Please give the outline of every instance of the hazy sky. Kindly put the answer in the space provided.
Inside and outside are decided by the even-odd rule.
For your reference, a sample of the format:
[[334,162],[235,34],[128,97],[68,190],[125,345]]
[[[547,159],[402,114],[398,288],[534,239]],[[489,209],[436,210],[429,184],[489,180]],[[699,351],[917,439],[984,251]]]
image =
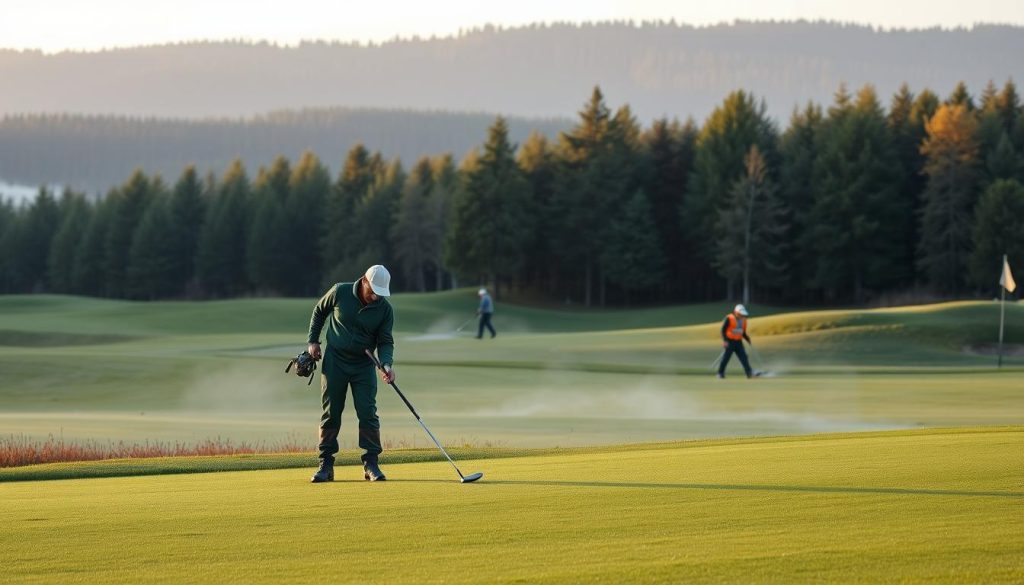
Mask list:
[[14,0],[0,0],[0,48],[30,48],[53,52],[68,49],[91,49],[203,39],[229,39],[268,40],[291,45],[302,39],[381,41],[398,36],[443,36],[488,23],[511,26],[535,22],[617,20],[669,20],[700,25],[743,19],[754,20],[830,19],[891,27],[969,26],[979,22],[1024,24],[1024,0],[585,0],[358,0]]

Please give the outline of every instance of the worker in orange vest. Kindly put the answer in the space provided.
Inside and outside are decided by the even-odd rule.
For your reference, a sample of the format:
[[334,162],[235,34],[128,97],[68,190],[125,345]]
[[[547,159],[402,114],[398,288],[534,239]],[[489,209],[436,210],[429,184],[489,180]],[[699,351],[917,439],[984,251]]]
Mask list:
[[721,330],[724,352],[719,365],[717,378],[725,378],[725,371],[733,353],[737,355],[745,371],[747,378],[751,378],[754,374],[750,366],[743,342],[744,338],[748,343],[752,343],[747,333],[748,311],[741,303],[735,306],[734,311],[725,317]]

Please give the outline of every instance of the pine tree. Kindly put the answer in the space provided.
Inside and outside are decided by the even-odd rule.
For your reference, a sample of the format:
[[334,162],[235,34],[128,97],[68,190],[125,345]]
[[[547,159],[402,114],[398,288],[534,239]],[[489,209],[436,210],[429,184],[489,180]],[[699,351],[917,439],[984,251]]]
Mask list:
[[[752,146],[756,144],[770,167],[774,169],[777,150],[777,135],[775,127],[766,113],[766,104],[743,90],[731,93],[712,113],[701,130],[687,196],[683,211],[683,226],[698,256],[710,265],[715,258],[716,242],[715,224],[721,210],[726,205],[733,185],[744,173],[744,158]],[[734,281],[728,280],[730,296]]]
[[453,157],[450,153],[431,159],[432,187],[430,194],[428,210],[432,228],[430,232],[431,241],[427,244],[430,251],[430,263],[435,277],[434,290],[443,290],[445,277],[452,277],[444,263],[444,247],[448,230],[452,220],[453,212],[453,203],[459,180]]
[[88,228],[93,209],[83,195],[69,190],[62,195],[61,206],[61,223],[54,236],[47,263],[50,285],[53,292],[64,293],[74,292],[73,273],[77,252],[81,246]]
[[1001,179],[1017,179],[1024,175],[1024,160],[1017,153],[1008,134],[1003,131],[995,148],[990,151],[985,158],[986,185],[990,184]]
[[530,200],[527,206],[528,214],[531,218],[526,254],[527,260],[523,277],[525,284],[539,287],[548,294],[553,294],[558,290],[560,283],[559,262],[554,253],[551,235],[555,233],[559,222],[555,214],[555,181],[558,170],[552,146],[543,134],[533,131],[517,152],[517,160],[529,185]]
[[438,251],[431,248],[436,244],[442,227],[431,208],[431,193],[433,186],[433,175],[429,158],[423,156],[411,170],[404,186],[395,219],[391,229],[391,238],[397,259],[400,264],[402,273],[413,290],[420,292],[426,291],[426,273],[431,260]]
[[971,279],[975,285],[987,291],[995,288],[1001,265],[1003,253],[1019,264],[1024,258],[1024,187],[1017,181],[1012,179],[995,181],[982,195],[975,210],[973,229],[973,251],[970,259]]
[[88,225],[83,235],[81,244],[75,251],[73,267],[71,274],[72,291],[76,294],[94,296],[104,295],[107,279],[104,269],[106,262],[106,236],[113,212],[115,202],[110,199],[103,199],[95,205],[89,219]]
[[107,196],[108,215],[104,245],[104,270],[105,280],[104,295],[114,297],[125,297],[127,293],[127,272],[130,249],[135,231],[150,201],[154,187],[149,178],[140,170],[136,170],[124,185],[110,192]]
[[205,189],[193,165],[188,165],[174,186],[169,205],[169,220],[173,228],[174,262],[171,268],[174,284],[170,293],[174,294],[195,289],[196,259],[199,237],[201,232],[206,210]]
[[824,120],[821,107],[809,102],[803,110],[794,110],[789,126],[780,139],[781,168],[779,197],[790,211],[790,228],[784,239],[786,247],[790,252],[788,289],[791,298],[797,297],[808,289],[814,280],[817,268],[817,257],[813,246],[801,245],[801,238],[810,231],[812,211],[815,199],[814,182],[815,163]]
[[786,259],[785,236],[789,228],[787,212],[767,169],[766,163],[757,146],[753,145],[745,159],[745,174],[734,183],[729,200],[719,211],[714,265],[724,279],[742,282],[742,302],[749,305],[754,282],[765,288],[783,285],[786,274]]
[[650,196],[658,244],[663,252],[668,270],[664,281],[659,284],[663,299],[669,298],[671,292],[679,293],[693,277],[688,260],[692,253],[689,242],[685,239],[678,219],[685,199],[687,181],[693,169],[693,160],[697,131],[691,118],[683,125],[663,118],[655,121],[642,138],[647,174],[643,181],[647,192]]
[[526,214],[529,198],[529,185],[514,158],[515,146],[509,142],[507,122],[499,116],[489,129],[487,140],[478,156],[468,157],[464,164],[464,182],[454,202],[453,222],[446,251],[447,265],[460,274],[481,277],[488,277],[494,282],[494,294],[499,296],[501,281],[518,275],[524,262],[527,243],[529,218]]
[[182,283],[175,271],[177,259],[175,226],[171,222],[169,195],[162,190],[154,193],[134,233],[129,252],[129,259],[126,271],[126,297],[149,300],[171,297],[180,292]]
[[[288,159],[278,156],[269,169],[261,168],[253,187],[252,219],[248,225],[246,263],[249,282],[259,293],[282,294],[291,289],[290,282],[294,275],[294,256],[289,253],[288,243],[289,229],[286,211],[290,190],[289,183],[292,173]],[[308,250],[297,257],[302,258],[309,254]]]
[[944,103],[944,105],[953,106],[962,106],[969,112],[973,112],[975,109],[974,99],[969,92],[966,85],[962,80],[956,86],[953,91]]
[[918,262],[920,269],[935,288],[944,292],[955,293],[960,290],[965,280],[968,259],[971,249],[971,227],[978,175],[977,171],[979,150],[976,119],[964,105],[947,105],[940,108],[927,124],[927,138],[921,149],[927,160],[925,166],[928,182],[924,192]]
[[363,249],[359,219],[368,199],[381,163],[379,154],[372,156],[362,144],[356,144],[348,153],[342,170],[327,196],[325,204],[325,225],[322,246],[322,261],[326,271],[324,285],[347,279],[358,273],[360,264],[357,260]]
[[[915,110],[915,99],[907,85],[903,84],[897,94],[893,96],[887,119],[896,158],[900,168],[899,188],[898,195],[905,203],[908,209],[915,210],[920,208],[922,195],[925,185],[923,170],[925,160],[920,151],[920,146],[925,136],[925,120]],[[898,229],[902,241],[901,262],[911,279],[916,273],[914,261],[918,239],[918,221],[914,213],[906,213]]]
[[0,293],[8,293],[13,291],[13,269],[12,262],[16,256],[14,235],[17,229],[18,216],[12,204],[7,199],[0,199]]
[[850,295],[859,302],[869,293],[909,281],[911,260],[903,257],[907,247],[900,241],[905,235],[899,232],[903,218],[912,212],[906,200],[899,196],[900,169],[885,116],[872,86],[866,86],[859,91],[855,102],[841,87],[822,129],[822,136],[815,168],[815,197],[803,245],[809,246],[816,251],[818,259],[815,282],[830,299]]
[[287,247],[286,251],[293,258],[301,257],[305,259],[303,269],[292,274],[286,294],[301,296],[311,296],[317,294],[323,277],[323,270],[321,262],[321,247],[326,227],[322,211],[331,188],[330,174],[314,153],[307,151],[301,156],[292,173],[289,184],[289,195],[284,211]]
[[663,282],[666,267],[665,254],[659,241],[656,227],[652,214],[652,207],[643,191],[638,190],[622,207],[620,211],[611,221],[608,244],[603,250],[602,265],[607,267],[607,276],[625,291],[627,305],[633,292],[648,290]]
[[248,209],[250,202],[250,184],[241,160],[235,160],[227,169],[210,204],[200,234],[197,253],[197,273],[201,289],[208,295],[218,297],[235,296],[249,289],[246,274],[246,226],[249,216]]

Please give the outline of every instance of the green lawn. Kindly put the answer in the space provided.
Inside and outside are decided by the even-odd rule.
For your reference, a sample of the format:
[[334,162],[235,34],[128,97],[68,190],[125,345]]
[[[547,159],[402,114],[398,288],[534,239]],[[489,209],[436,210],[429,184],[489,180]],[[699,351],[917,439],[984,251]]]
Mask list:
[[361,481],[358,467],[340,467],[334,484],[307,484],[310,469],[296,469],[35,482],[0,483],[0,559],[5,583],[317,583],[326,582],[449,583],[567,583],[799,582],[1020,583],[1024,575],[1024,431],[1020,427],[899,432],[681,443],[461,461],[464,471],[484,471],[483,481],[461,486],[448,465],[440,461],[385,465],[391,481],[374,485]]
[[[706,437],[767,435],[921,427],[1015,424],[1024,410],[1024,392],[1019,392],[1024,355],[1008,356],[1000,373],[983,346],[994,339],[998,306],[990,302],[949,303],[896,309],[792,312],[755,307],[751,328],[761,360],[754,365],[777,376],[750,381],[740,379],[736,362],[727,381],[714,380],[709,365],[720,350],[716,337],[726,303],[623,311],[554,310],[498,305],[499,338],[479,341],[453,331],[476,307],[472,289],[433,294],[396,296],[399,383],[435,432],[448,443],[484,446],[569,446]],[[215,437],[272,443],[289,437],[312,438],[319,415],[318,389],[282,372],[286,359],[302,349],[312,299],[248,299],[231,301],[143,303],[42,295],[0,297],[0,427],[4,435],[123,441],[195,441]],[[425,446],[423,432],[389,389],[382,386],[379,404],[388,447]],[[1007,340],[1019,348],[1024,335],[1024,305],[1007,306]],[[352,413],[347,413],[343,441],[354,442]]]

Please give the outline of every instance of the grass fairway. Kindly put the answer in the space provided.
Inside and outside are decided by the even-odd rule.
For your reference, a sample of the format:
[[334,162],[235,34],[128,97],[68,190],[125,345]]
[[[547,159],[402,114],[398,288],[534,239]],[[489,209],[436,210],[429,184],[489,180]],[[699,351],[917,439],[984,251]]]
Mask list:
[[[552,310],[498,304],[498,339],[479,341],[453,332],[476,308],[475,290],[395,296],[398,381],[436,434],[451,445],[528,447],[577,446],[708,437],[770,435],[905,428],[1019,424],[1024,407],[1020,378],[1024,371],[1024,304],[1008,305],[1006,339],[1015,352],[998,372],[987,349],[997,334],[998,305],[990,302],[962,302],[891,309],[797,312],[755,307],[750,329],[762,360],[754,365],[778,373],[779,377],[746,381],[734,361],[727,381],[716,380],[708,366],[719,352],[718,321],[728,309],[725,303],[619,311]],[[195,442],[215,437],[268,444],[288,439],[313,442],[321,404],[318,389],[282,372],[285,361],[302,349],[313,299],[246,299],[229,301],[145,303],[40,295],[0,297],[0,435],[73,440]],[[378,400],[387,448],[428,445],[422,431],[389,388],[381,386]],[[347,411],[341,439],[351,446],[356,437],[352,413]]]
[[441,583],[529,583],[835,582],[1020,583],[1024,570],[1024,429],[1018,428],[913,431],[663,444],[528,457],[464,461],[463,470],[486,472],[481,483],[460,486],[445,462],[386,465],[391,481],[380,484],[361,482],[357,467],[339,467],[335,484],[308,485],[309,469],[298,469],[34,482],[0,483],[0,559],[5,583],[315,583],[332,582]]

